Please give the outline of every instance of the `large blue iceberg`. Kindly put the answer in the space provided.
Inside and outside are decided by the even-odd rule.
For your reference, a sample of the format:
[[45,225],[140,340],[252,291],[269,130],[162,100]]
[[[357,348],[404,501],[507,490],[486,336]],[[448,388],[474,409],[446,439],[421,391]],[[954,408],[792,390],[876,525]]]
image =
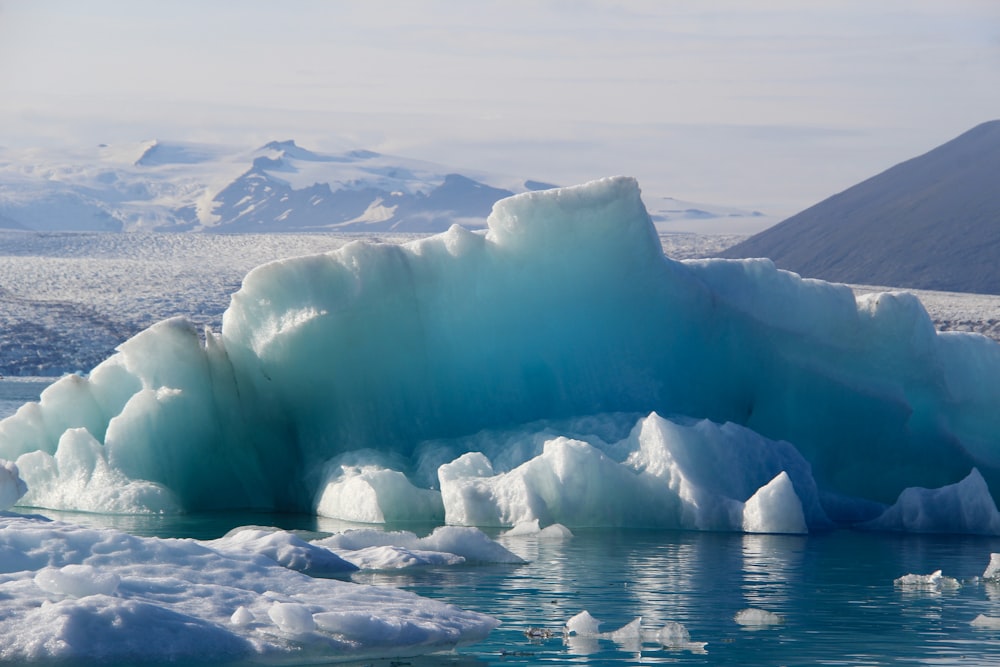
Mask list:
[[[29,489],[21,504],[105,512],[172,511],[248,508],[306,511],[357,521],[433,520],[459,524],[512,525],[527,521],[798,533],[840,523],[904,530],[995,532],[1000,523],[989,487],[1000,481],[1000,346],[979,335],[936,332],[920,301],[905,292],[855,296],[848,287],[797,277],[764,260],[676,262],[664,256],[634,179],[614,178],[569,188],[519,195],[496,203],[485,236],[459,228],[403,245],[355,242],[329,253],[274,262],[253,270],[234,294],[220,333],[200,332],[181,318],[161,322],[128,341],[86,377],[66,376],[0,425],[0,457],[14,461]],[[922,504],[944,499],[949,511],[926,512]]]

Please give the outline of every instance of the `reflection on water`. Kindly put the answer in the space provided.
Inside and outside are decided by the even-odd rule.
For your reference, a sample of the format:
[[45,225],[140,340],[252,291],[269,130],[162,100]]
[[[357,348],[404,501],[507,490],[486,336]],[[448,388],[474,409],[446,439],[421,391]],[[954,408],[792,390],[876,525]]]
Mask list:
[[[591,664],[659,664],[679,662],[703,664],[980,664],[1000,661],[1000,631],[977,630],[968,623],[980,613],[1000,616],[999,588],[976,581],[993,551],[1000,550],[1000,539],[958,537],[924,537],[860,534],[844,531],[811,537],[717,534],[583,531],[567,542],[546,542],[533,538],[500,538],[507,547],[530,560],[522,566],[438,569],[407,573],[403,577],[362,575],[358,579],[408,588],[418,593],[496,615],[504,622],[487,643],[464,649],[490,664],[586,663]],[[558,635],[567,619],[585,609],[604,623],[602,631],[613,631],[641,615],[643,632],[639,638],[563,638]],[[940,569],[967,582],[960,590],[936,595],[906,594],[893,586],[894,579],[908,572],[928,573]],[[692,642],[708,642],[704,652],[670,649],[655,640],[656,632],[671,620],[688,628]],[[753,607],[779,614],[784,622],[751,630],[734,622],[737,611]],[[529,639],[524,632],[530,628],[548,629],[555,635],[549,639]]]
[[[581,530],[570,540],[548,540],[535,537],[498,537],[503,544],[529,561],[523,565],[472,565],[412,569],[402,572],[362,572],[352,577],[359,583],[398,587],[498,617],[504,623],[484,642],[446,655],[406,661],[414,665],[643,664],[680,663],[714,665],[841,664],[861,665],[908,664],[1000,664],[1000,630],[974,628],[969,622],[980,614],[1000,617],[1000,587],[978,581],[994,551],[1000,552],[1000,538],[877,535],[844,531],[808,536],[781,536],[645,531]],[[310,534],[345,530],[352,525],[296,515],[253,514],[123,517],[45,512],[54,518],[92,525],[109,525],[135,534],[214,538],[239,525],[274,525]],[[892,581],[906,573],[926,574],[939,569],[964,583],[958,590],[944,592],[901,590]],[[603,622],[601,631],[610,634],[641,616],[641,633],[627,632],[596,637],[563,637],[565,621],[584,610]],[[661,645],[656,633],[671,621],[685,626],[692,642],[708,642],[703,651]],[[735,614],[750,607],[781,615],[781,623],[754,627],[736,623]],[[409,526],[415,532],[426,535],[434,526]]]

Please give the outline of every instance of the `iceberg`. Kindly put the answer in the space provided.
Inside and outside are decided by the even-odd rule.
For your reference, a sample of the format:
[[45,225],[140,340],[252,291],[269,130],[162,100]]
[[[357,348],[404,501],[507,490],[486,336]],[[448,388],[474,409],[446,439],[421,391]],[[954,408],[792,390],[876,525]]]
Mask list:
[[977,469],[973,469],[967,477],[954,484],[935,489],[927,489],[916,487],[905,489],[894,504],[876,518],[861,525],[867,529],[929,533],[969,533],[1000,534],[1000,514],[984,479]]
[[[763,259],[675,261],[664,256],[635,180],[618,176],[574,187],[520,194],[495,204],[484,235],[459,228],[401,245],[353,242],[331,252],[268,263],[249,272],[224,315],[221,330],[200,332],[184,318],[165,320],[136,335],[84,377],[66,376],[0,424],[0,458],[15,461],[29,489],[21,505],[106,512],[175,512],[233,508],[313,512],[367,522],[423,519],[458,524],[510,526],[532,521],[571,527],[601,525],[796,532],[872,518],[909,488],[937,489],[954,485],[976,470],[984,493],[999,480],[1000,345],[978,335],[937,333],[918,299],[902,292],[854,296],[849,287],[800,278]],[[970,532],[998,532],[993,515],[951,502],[933,524]]]

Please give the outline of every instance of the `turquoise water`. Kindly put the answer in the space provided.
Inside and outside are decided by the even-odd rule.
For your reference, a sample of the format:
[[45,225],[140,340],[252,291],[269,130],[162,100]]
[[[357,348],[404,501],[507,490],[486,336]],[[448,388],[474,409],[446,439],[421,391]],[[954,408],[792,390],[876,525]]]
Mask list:
[[[978,582],[992,551],[1000,551],[1000,538],[871,534],[845,530],[803,537],[677,532],[578,530],[574,538],[564,541],[498,537],[507,547],[529,560],[525,566],[474,565],[413,569],[399,573],[359,573],[352,578],[360,583],[397,587],[497,616],[503,623],[486,641],[448,654],[401,662],[415,665],[644,664],[765,665],[872,665],[899,664],[960,665],[1000,664],[1000,631],[976,629],[969,624],[979,613],[1000,617],[1000,586]],[[212,515],[168,518],[106,517],[60,514],[62,519],[115,525],[139,534],[215,537],[242,523],[277,525],[311,534],[345,528],[313,517],[282,515]],[[585,609],[604,623],[601,630],[614,630],[641,615],[644,634],[652,635],[669,620],[685,625],[693,642],[707,642],[703,652],[666,649],[648,636],[643,640],[563,638],[560,633],[566,620]],[[904,591],[894,586],[893,579],[908,573],[926,574],[939,569],[963,582],[960,589],[941,593]],[[750,630],[734,622],[735,613],[751,606],[783,616],[780,624]],[[529,628],[551,632],[550,638],[528,638]]]

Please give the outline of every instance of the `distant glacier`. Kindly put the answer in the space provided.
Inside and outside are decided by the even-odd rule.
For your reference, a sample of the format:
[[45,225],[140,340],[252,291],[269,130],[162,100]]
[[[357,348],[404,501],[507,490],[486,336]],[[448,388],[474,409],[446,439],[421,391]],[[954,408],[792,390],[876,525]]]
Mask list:
[[[357,149],[328,153],[307,150],[289,139],[250,148],[163,140],[120,145],[102,145],[87,149],[15,150],[0,147],[0,229],[43,231],[132,231],[243,233],[308,232],[423,233],[444,231],[453,224],[482,229],[494,203],[510,195],[556,187],[529,176],[510,176],[473,168],[442,165],[416,159]],[[669,197],[651,197],[648,203],[654,221],[666,231],[677,231],[679,226],[701,231],[742,233],[741,224],[757,231],[776,221],[760,212],[680,201]]]

